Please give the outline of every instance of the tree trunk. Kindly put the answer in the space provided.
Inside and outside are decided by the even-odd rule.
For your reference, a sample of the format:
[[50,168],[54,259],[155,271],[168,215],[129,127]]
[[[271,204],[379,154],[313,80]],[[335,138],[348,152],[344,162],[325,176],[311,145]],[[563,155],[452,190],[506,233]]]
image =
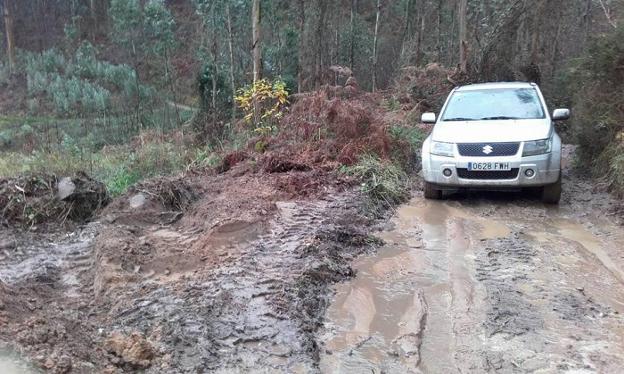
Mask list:
[[377,0],[375,26],[373,44],[373,61],[372,84],[372,91],[375,92],[377,88],[377,48],[378,36],[380,16],[381,4],[381,0]]
[[[334,49],[335,49],[333,61],[331,65],[337,64],[335,65],[340,65],[339,55],[340,41],[339,33],[338,24],[336,25],[335,36],[335,42]],[[334,75],[334,85],[337,86],[338,84],[338,75],[336,72]]]
[[592,20],[592,16],[593,0],[586,0],[585,11],[583,15],[584,36],[583,41],[583,45],[586,45],[587,41],[589,38],[591,31]]
[[410,18],[411,0],[407,0],[406,6],[405,8],[404,21],[403,30],[401,40],[401,48],[399,60],[402,64],[404,61],[405,47],[405,43],[408,38],[410,27]]
[[467,0],[459,0],[458,18],[459,30],[459,67],[462,74],[467,74],[467,62],[468,58],[467,43]]
[[323,45],[323,32],[325,28],[325,22],[327,7],[327,1],[323,0],[318,0],[319,12],[319,17],[317,25],[316,36],[316,57],[315,72],[314,76],[315,80],[315,88],[319,88],[322,83],[323,63],[323,54],[324,50]]
[[262,61],[261,38],[261,9],[260,0],[253,0],[252,9],[252,33],[253,41],[252,45],[253,65],[253,81],[255,82],[262,79]]
[[303,91],[303,76],[304,56],[303,49],[305,26],[305,0],[299,0],[299,24],[298,47],[298,55],[297,78],[297,88],[299,94]]
[[436,29],[437,34],[436,37],[436,43],[437,61],[440,62],[442,61],[442,8],[443,0],[438,0],[437,11],[437,21],[436,19],[437,24]]
[[99,31],[98,22],[97,5],[96,0],[90,0],[89,4],[91,20],[93,22],[91,26],[92,30],[92,35],[95,42],[95,37],[97,36]]
[[537,0],[537,4],[535,4],[533,16],[532,28],[531,33],[530,56],[530,63],[536,65],[539,63],[539,56],[541,33],[541,19],[544,6],[544,0]]
[[425,32],[425,16],[426,15],[422,14],[420,20],[420,28],[418,32],[417,39],[417,43],[415,55],[415,64],[417,67],[420,63],[422,54],[423,39]]
[[217,77],[219,73],[218,68],[218,44],[217,23],[215,11],[215,6],[214,3],[211,7],[212,29],[212,43],[211,47],[212,63],[212,85],[211,102],[213,118],[213,124],[216,124],[217,106]]
[[355,18],[357,11],[357,0],[351,0],[351,4],[350,25],[350,68],[353,73],[354,70],[354,63],[355,41]]
[[[230,6],[229,1],[226,6],[227,25],[228,33],[228,37],[229,57],[230,67],[229,71],[230,75],[230,83],[233,97],[236,93],[236,88],[234,76],[234,64],[233,41],[233,36],[232,27]],[[232,104],[232,118],[236,118],[236,103],[233,99]]]
[[4,18],[5,30],[7,45],[7,53],[9,65],[9,70],[12,74],[14,71],[16,66],[15,45],[15,39],[13,23],[13,18],[12,13],[13,9],[11,9],[12,4],[11,0],[4,0]]

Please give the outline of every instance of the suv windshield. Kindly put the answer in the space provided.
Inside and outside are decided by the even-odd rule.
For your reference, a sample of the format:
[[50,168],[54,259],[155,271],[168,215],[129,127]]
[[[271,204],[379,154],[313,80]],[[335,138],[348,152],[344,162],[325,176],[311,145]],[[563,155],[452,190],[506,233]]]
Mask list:
[[543,108],[536,90],[532,88],[507,88],[505,89],[490,89],[458,91],[454,92],[451,97],[442,117],[442,121],[465,121],[488,120],[523,119],[541,119],[545,117]]

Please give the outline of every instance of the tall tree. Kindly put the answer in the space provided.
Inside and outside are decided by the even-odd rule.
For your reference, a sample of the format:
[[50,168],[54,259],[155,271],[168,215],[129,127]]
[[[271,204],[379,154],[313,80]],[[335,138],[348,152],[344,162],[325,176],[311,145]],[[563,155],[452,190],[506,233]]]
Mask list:
[[5,30],[7,46],[7,52],[9,65],[9,69],[12,73],[14,70],[16,65],[15,46],[15,39],[13,23],[13,17],[12,0],[4,0],[4,18]]
[[351,0],[350,24],[350,68],[353,73],[354,69],[354,62],[355,42],[355,18],[357,11],[357,0]]
[[261,38],[261,7],[260,0],[253,0],[252,9],[252,37],[253,39],[252,44],[253,66],[253,77],[254,83],[262,78],[262,61]]
[[377,0],[376,11],[375,25],[373,43],[373,61],[372,84],[372,91],[375,92],[377,87],[377,63],[378,59],[377,52],[378,37],[379,27],[381,8],[381,0]]
[[297,88],[299,94],[303,91],[303,74],[304,58],[303,47],[305,31],[305,0],[299,0],[299,11],[298,44],[298,53],[297,76]]
[[406,43],[409,34],[411,22],[410,12],[411,8],[411,0],[407,0],[405,7],[404,19],[403,30],[401,38],[401,45],[400,60],[402,61],[405,53]]
[[[234,62],[233,39],[232,22],[230,4],[228,0],[226,7],[227,24],[228,34],[229,59],[230,65],[229,71],[230,75],[230,83],[233,96],[236,92],[236,88],[234,74]],[[236,102],[232,100],[232,117],[235,118],[236,116]]]
[[324,45],[324,33],[326,26],[327,0],[319,0],[317,1],[319,11],[318,18],[316,26],[315,41],[316,46],[314,75],[315,87],[318,89],[322,83],[322,80],[324,61],[323,59],[325,50]]
[[459,37],[459,66],[461,73],[466,74],[467,72],[468,51],[467,30],[467,0],[459,0],[458,15]]

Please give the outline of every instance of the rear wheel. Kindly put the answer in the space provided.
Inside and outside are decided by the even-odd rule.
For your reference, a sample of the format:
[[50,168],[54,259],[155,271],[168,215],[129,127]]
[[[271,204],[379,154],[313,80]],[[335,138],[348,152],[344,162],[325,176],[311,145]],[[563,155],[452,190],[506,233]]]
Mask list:
[[553,184],[549,185],[543,187],[542,192],[542,202],[546,204],[557,204],[559,203],[562,191],[562,187],[561,176],[560,176],[557,182]]
[[428,182],[424,182],[424,196],[427,200],[428,199],[438,200],[442,198],[442,191],[434,187],[436,186]]

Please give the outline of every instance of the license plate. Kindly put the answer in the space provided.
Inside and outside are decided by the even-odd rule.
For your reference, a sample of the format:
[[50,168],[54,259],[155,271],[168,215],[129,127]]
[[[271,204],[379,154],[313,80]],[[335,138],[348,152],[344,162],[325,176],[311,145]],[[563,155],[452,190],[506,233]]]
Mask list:
[[500,162],[468,162],[468,170],[471,171],[507,171],[511,170],[510,163]]

